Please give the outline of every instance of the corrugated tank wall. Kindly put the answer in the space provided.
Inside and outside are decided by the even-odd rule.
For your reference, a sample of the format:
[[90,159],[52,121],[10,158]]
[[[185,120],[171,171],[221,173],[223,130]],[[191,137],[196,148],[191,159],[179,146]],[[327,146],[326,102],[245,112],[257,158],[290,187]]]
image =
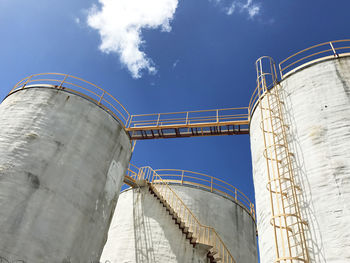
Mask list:
[[[197,246],[193,247],[166,210],[154,196],[150,194],[146,186],[140,188],[127,190],[121,193],[108,235],[108,239],[101,258],[102,263],[108,260],[112,263],[121,262],[194,262],[209,262],[206,256],[208,251]],[[220,195],[198,188],[180,185],[171,185],[171,187],[195,215],[201,223],[215,228],[237,262],[248,263],[257,262],[256,231],[254,220],[246,209],[234,202]]]
[[[301,187],[299,203],[302,218],[308,222],[305,228],[306,242],[311,262],[328,262],[337,263],[350,261],[350,127],[350,56],[316,63],[300,69],[289,76],[280,83],[280,94],[283,105],[285,124],[289,127],[287,131],[289,148],[293,155],[293,167],[296,183]],[[270,223],[271,215],[271,206],[270,197],[267,185],[267,172],[266,159],[263,154],[264,144],[261,122],[260,107],[257,106],[251,120],[250,132],[253,167],[253,172],[256,200],[257,220],[259,236],[260,259],[262,263],[274,262],[276,258],[273,228]],[[266,106],[266,96],[261,102]]]
[[13,262],[22,260],[27,263],[56,262],[98,262],[102,250],[111,218],[131,155],[131,146],[128,136],[118,121],[100,107],[84,98],[58,89],[45,87],[38,88],[30,87],[16,92],[8,96],[0,105],[0,253],[0,258]]

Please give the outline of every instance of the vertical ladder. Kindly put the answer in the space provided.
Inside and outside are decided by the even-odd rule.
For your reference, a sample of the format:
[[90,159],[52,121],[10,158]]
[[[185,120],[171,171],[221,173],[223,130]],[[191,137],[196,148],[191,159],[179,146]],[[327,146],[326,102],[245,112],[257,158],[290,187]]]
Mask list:
[[309,262],[309,257],[305,235],[305,228],[308,224],[301,218],[300,205],[298,199],[301,189],[295,182],[295,173],[293,169],[293,153],[290,152],[287,135],[288,128],[283,117],[284,113],[284,103],[281,99],[280,92],[281,87],[277,80],[275,64],[272,58],[268,57],[262,57],[256,61],[257,79],[261,120],[260,127],[263,134],[264,150],[263,155],[266,160],[268,181],[267,188],[270,194],[271,210],[272,216],[270,222],[273,227],[275,241],[276,257],[275,262]]

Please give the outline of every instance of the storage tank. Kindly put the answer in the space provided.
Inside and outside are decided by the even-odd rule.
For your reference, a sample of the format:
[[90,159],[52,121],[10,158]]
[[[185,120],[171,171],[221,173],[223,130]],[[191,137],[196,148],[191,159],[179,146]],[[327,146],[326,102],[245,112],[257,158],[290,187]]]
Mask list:
[[[254,206],[245,195],[231,185],[219,179],[199,173],[181,170],[166,170],[155,170],[156,178],[147,177],[151,184],[144,182],[137,187],[127,189],[121,193],[117,205],[108,234],[108,238],[102,254],[101,261],[114,263],[119,262],[198,262],[215,262],[211,255],[211,246],[206,246],[205,240],[199,236],[213,236],[205,231],[206,226],[210,226],[217,232],[216,243],[220,237],[235,261],[228,256],[221,246],[216,256],[221,258],[221,262],[234,262],[249,263],[258,262],[256,239],[256,229],[254,215]],[[189,213],[193,213],[203,227],[190,227],[190,231],[196,239],[187,238],[187,231],[180,227],[183,221],[185,226],[195,225]],[[153,194],[151,187],[155,187],[177,214],[176,218],[163,202]],[[185,207],[180,205],[182,201],[190,212],[184,211]],[[165,184],[169,184],[169,190]],[[181,219],[176,221],[177,216]]]
[[[0,258],[1,262],[45,263],[50,262],[98,262],[106,237],[107,232],[131,154],[131,144],[122,122],[114,113],[105,106],[107,100],[112,101],[107,95],[95,85],[71,76],[59,74],[38,74],[25,79],[16,85],[15,89],[8,95],[0,105]],[[100,92],[96,99],[87,95],[89,91]]]
[[350,262],[350,106],[350,54],[334,55],[312,60],[284,74],[282,80],[278,84],[273,61],[263,70],[263,64],[268,58],[258,59],[258,94],[255,98],[260,97],[251,112],[250,134],[257,215],[260,255],[260,263],[281,262]]

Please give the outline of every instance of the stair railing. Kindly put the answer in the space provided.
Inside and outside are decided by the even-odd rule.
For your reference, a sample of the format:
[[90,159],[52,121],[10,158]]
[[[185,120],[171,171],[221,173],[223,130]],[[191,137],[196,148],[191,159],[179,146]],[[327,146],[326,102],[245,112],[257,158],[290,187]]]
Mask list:
[[196,239],[196,242],[205,244],[213,247],[213,249],[217,252],[223,263],[234,263],[236,262],[226,246],[214,228],[201,224],[197,218],[176,193],[151,167],[148,166],[139,168],[138,179],[143,179],[149,182],[153,188],[166,202],[176,213],[177,215],[185,225]]

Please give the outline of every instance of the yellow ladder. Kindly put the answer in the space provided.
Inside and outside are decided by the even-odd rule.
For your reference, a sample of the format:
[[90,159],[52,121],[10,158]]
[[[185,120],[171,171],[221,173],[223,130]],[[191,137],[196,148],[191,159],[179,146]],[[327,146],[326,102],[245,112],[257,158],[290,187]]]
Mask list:
[[281,87],[277,80],[275,64],[272,58],[268,57],[262,57],[256,61],[258,91],[259,95],[259,105],[261,117],[260,127],[263,133],[264,149],[263,153],[266,160],[268,181],[267,188],[270,194],[271,210],[272,216],[270,222],[273,227],[275,240],[276,258],[274,262],[309,262],[309,257],[305,235],[305,228],[308,224],[301,218],[300,205],[298,199],[301,189],[295,182],[295,173],[293,169],[293,153],[290,152],[287,135],[288,127],[285,122],[284,117],[284,103],[281,99],[280,92]]

